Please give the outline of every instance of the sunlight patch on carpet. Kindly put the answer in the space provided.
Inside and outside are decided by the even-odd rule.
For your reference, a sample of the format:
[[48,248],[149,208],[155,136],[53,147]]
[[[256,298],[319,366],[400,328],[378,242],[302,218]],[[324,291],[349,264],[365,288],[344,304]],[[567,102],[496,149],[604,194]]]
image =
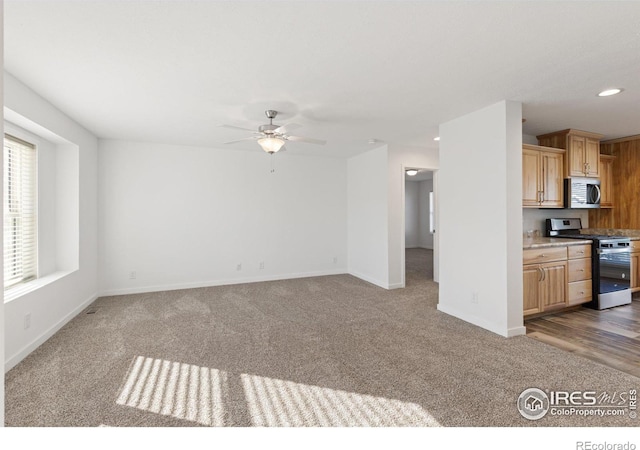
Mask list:
[[441,426],[425,409],[418,404],[380,397],[373,396],[259,376],[242,374],[241,378],[253,426],[417,426]]
[[[416,403],[357,393],[249,374],[236,374],[216,369],[166,360],[138,356],[133,359],[116,402],[120,405],[209,426],[222,426],[235,423],[232,411],[226,411],[224,401],[234,397],[244,403],[241,414],[254,426],[274,427],[321,426],[364,426],[368,427],[429,426],[440,426],[437,420]],[[238,389],[239,397],[230,395],[230,383]],[[236,412],[238,404],[234,403]]]
[[227,379],[227,373],[219,370],[188,364],[138,356],[134,360],[130,368],[124,384],[116,403],[134,408],[176,418],[190,421],[209,426],[224,426],[224,414],[222,394],[226,389]]

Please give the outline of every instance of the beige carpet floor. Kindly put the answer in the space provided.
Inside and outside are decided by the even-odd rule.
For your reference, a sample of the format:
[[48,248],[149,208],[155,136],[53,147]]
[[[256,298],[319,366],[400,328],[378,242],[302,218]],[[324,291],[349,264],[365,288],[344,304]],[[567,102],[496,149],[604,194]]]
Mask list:
[[518,396],[526,388],[619,392],[640,387],[639,379],[525,337],[506,339],[437,311],[438,285],[432,281],[431,251],[416,249],[407,251],[407,288],[389,292],[348,275],[344,275],[100,298],[6,375],[6,426],[571,426],[638,426],[638,421],[623,417],[595,417],[547,416],[536,422],[522,418],[515,407]]

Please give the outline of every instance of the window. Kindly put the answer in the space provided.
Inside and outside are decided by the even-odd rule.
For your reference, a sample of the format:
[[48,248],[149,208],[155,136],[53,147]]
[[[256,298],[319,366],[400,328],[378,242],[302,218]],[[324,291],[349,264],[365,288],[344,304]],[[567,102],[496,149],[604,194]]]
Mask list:
[[4,136],[4,169],[3,173],[4,187],[3,197],[4,213],[4,290],[19,284],[37,278],[37,170],[36,149],[34,145],[9,135]]
[[434,206],[433,191],[429,191],[429,232],[433,234],[435,231],[434,210]]

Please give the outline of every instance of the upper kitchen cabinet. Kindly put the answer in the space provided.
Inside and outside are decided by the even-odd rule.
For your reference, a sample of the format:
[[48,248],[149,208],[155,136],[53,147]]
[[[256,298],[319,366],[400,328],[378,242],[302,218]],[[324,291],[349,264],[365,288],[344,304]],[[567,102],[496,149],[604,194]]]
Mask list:
[[601,199],[600,208],[611,208],[614,206],[613,195],[613,163],[615,159],[615,156],[609,155],[600,155],[600,179]]
[[564,150],[525,144],[523,148],[522,162],[523,174],[523,207],[532,208],[563,208],[563,194]]
[[[602,193],[601,208],[589,210],[589,225],[592,228],[640,229],[640,214],[639,187],[638,180],[640,180],[640,134],[601,142],[600,149],[603,157],[610,154],[616,158],[611,161],[611,172],[613,176],[608,184],[603,185],[603,179],[601,175],[601,187]],[[615,203],[614,208],[602,208],[602,202],[606,194],[606,186],[610,186],[612,194],[612,199]],[[605,171],[601,168],[603,175]]]
[[565,159],[565,177],[600,177],[600,140],[604,135],[572,129],[567,129],[539,136],[537,138],[540,146],[559,148],[566,150]]

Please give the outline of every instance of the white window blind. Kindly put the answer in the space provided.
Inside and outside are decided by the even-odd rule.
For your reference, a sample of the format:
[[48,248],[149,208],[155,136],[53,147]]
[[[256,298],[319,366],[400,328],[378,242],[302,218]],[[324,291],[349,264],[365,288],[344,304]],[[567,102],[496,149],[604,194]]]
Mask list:
[[3,194],[4,218],[4,288],[7,289],[20,283],[37,278],[37,170],[36,149],[34,145],[9,135],[4,136],[4,169],[3,174],[4,190]]

